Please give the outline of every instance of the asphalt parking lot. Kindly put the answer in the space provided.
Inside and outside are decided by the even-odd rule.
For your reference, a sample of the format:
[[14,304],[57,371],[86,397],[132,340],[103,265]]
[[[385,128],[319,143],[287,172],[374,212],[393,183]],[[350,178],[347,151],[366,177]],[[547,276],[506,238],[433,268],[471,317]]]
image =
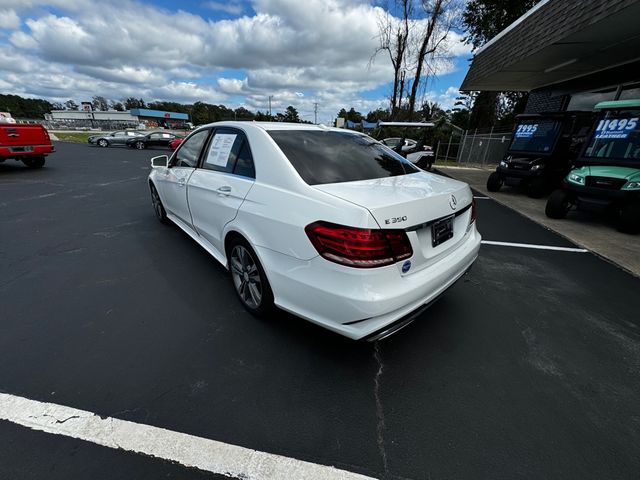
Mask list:
[[[351,342],[283,312],[261,321],[247,314],[236,299],[225,270],[176,227],[159,224],[153,215],[146,182],[150,156],[164,152],[103,149],[60,142],[43,170],[30,170],[15,162],[0,164],[0,226],[0,393],[82,409],[99,415],[139,423],[379,478],[420,479],[638,478],[640,459],[640,280],[590,253],[570,250],[577,246],[488,198],[478,198],[478,227],[485,241],[553,247],[549,249],[485,244],[472,271],[410,326],[377,344]],[[81,440],[34,431],[7,421],[0,421],[0,478],[95,479],[218,478],[212,474],[128,451],[110,449]]]

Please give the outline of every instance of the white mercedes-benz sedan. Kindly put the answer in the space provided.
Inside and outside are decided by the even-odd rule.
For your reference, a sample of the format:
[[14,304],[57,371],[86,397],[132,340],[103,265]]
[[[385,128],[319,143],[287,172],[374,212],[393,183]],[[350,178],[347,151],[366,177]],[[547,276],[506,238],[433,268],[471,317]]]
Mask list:
[[475,204],[468,184],[422,171],[384,145],[361,133],[315,125],[247,122],[222,122],[203,126],[191,133],[171,156],[153,157],[149,185],[156,215],[163,223],[170,219],[228,269],[239,299],[249,312],[262,316],[275,306],[353,339],[381,339],[406,325],[461,277],[477,258],[481,239],[475,225]]

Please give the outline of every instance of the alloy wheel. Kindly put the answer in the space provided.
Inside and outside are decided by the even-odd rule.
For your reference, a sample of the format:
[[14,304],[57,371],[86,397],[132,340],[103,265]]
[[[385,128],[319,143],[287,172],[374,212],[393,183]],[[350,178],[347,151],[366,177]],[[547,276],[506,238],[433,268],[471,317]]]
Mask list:
[[231,272],[234,285],[242,301],[251,309],[256,309],[260,307],[262,300],[262,282],[257,265],[250,252],[242,245],[237,245],[233,247],[230,260]]

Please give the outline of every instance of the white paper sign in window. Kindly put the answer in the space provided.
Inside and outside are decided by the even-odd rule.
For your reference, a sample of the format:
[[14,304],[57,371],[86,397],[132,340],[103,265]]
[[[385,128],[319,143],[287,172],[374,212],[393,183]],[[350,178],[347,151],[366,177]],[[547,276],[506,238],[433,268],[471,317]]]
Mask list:
[[214,137],[205,163],[222,167],[226,167],[228,162],[231,150],[237,136],[236,134],[216,134]]

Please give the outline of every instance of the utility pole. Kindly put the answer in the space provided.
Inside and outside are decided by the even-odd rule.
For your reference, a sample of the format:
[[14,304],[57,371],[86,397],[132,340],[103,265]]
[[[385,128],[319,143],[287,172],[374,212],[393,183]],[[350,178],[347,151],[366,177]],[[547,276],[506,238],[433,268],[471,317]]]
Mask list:
[[315,124],[319,123],[317,122],[318,104],[316,101],[314,104],[314,124]]
[[272,115],[271,100],[272,102],[273,95],[269,95],[268,97],[269,111],[269,116],[271,120]]

